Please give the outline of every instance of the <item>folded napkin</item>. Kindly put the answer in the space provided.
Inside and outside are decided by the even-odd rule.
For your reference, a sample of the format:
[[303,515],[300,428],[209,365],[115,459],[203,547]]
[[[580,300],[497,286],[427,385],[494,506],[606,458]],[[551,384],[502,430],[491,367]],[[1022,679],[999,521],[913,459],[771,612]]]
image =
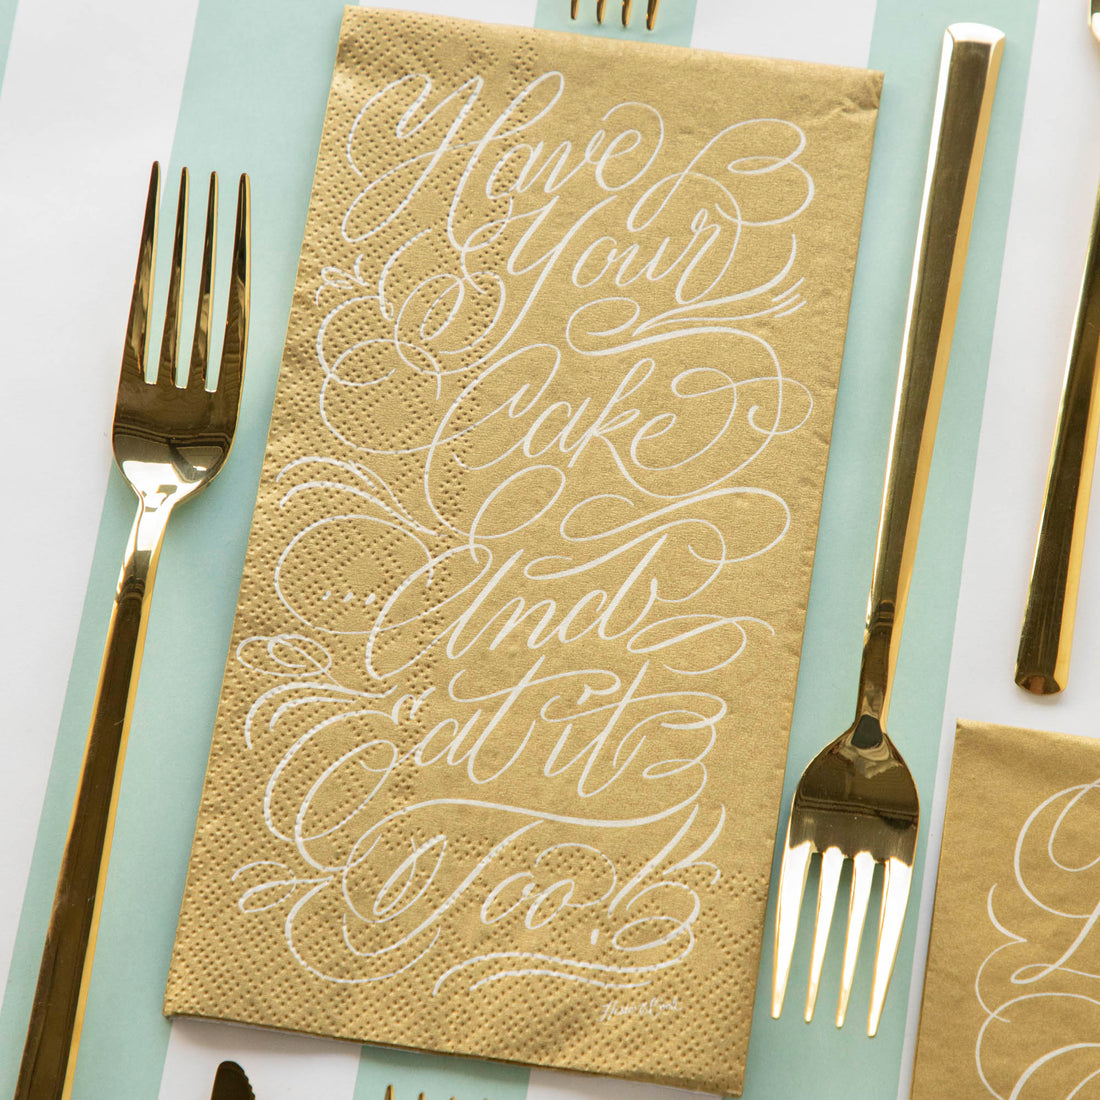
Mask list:
[[808,586],[880,83],[878,74],[351,8],[343,20],[278,389],[166,997],[166,1010],[359,1040],[582,1070],[736,1094],[741,1088]]
[[1100,741],[1061,734],[960,722],[952,765],[911,1097],[915,1100],[962,1100],[993,1097],[1020,1100],[1095,1100],[1100,1092],[1100,944],[1093,928],[1100,909]]

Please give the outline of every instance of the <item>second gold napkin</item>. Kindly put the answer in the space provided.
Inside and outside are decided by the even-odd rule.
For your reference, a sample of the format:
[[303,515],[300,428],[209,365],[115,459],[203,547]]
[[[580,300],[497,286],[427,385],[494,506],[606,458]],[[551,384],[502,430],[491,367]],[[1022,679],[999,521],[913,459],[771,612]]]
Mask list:
[[768,882],[830,429],[880,84],[879,75],[349,8],[341,32],[273,418],[166,998],[166,1010],[360,1040],[584,1070],[734,1094],[742,1085]]
[[1100,815],[1100,740],[1063,734],[974,723],[959,723],[950,778],[911,1097],[916,1100],[1011,1098],[1015,1100],[1096,1100],[1100,1092],[1100,951],[1094,929],[1100,910],[1100,851],[1097,840]]

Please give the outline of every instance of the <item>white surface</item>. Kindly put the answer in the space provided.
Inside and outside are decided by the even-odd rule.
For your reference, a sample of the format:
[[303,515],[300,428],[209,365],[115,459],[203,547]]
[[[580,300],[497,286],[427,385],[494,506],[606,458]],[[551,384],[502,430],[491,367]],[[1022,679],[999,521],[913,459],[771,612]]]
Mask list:
[[4,335],[4,393],[0,401],[0,462],[3,474],[4,531],[0,543],[4,628],[0,633],[0,729],[4,735],[0,772],[0,992],[6,979],[72,657],[110,465],[109,430],[151,159],[170,153],[198,0],[178,0],[152,8],[141,0],[114,0],[109,9],[75,0],[27,0],[18,6],[0,99],[0,241],[5,242],[0,273],[0,330]]

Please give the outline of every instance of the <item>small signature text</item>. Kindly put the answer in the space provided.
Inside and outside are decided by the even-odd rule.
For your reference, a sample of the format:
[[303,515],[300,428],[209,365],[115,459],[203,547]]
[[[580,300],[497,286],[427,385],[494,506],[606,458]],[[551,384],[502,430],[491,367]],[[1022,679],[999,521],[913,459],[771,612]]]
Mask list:
[[607,1022],[618,1017],[632,1016],[637,1017],[659,1017],[671,1012],[679,1012],[683,1010],[679,1002],[678,995],[674,995],[670,1000],[664,1000],[658,997],[653,997],[645,1001],[624,1003],[617,1000],[609,1001],[601,1006],[600,1022]]

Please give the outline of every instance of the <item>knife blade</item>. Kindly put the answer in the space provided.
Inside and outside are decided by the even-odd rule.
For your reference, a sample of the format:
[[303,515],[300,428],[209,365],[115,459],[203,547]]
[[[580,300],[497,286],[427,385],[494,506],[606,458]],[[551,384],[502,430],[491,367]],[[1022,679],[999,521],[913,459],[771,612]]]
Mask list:
[[214,1082],[210,1100],[255,1100],[254,1094],[247,1077],[241,1066],[232,1061],[223,1061],[218,1067]]

